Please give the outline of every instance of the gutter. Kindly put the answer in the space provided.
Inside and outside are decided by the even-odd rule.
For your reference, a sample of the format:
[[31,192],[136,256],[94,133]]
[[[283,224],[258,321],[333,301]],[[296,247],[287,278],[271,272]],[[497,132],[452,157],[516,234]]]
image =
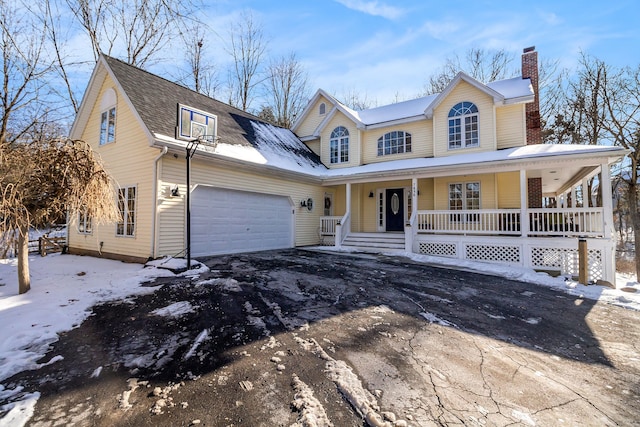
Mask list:
[[156,257],[156,246],[155,248],[157,231],[156,228],[157,219],[158,201],[157,193],[158,187],[158,166],[159,162],[164,155],[168,152],[168,147],[164,146],[161,150],[160,154],[154,159],[153,182],[152,194],[154,195],[154,201],[152,209],[152,221],[151,228],[152,226],[151,241],[151,249],[150,253],[152,258],[155,259]]

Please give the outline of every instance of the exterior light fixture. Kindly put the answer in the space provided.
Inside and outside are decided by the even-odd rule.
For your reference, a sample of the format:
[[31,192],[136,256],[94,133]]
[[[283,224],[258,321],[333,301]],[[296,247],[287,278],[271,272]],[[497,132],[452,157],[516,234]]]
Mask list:
[[308,198],[308,199],[300,201],[300,207],[304,208],[305,206],[310,212],[313,208],[313,200],[312,198]]
[[372,192],[371,190],[368,197],[371,198],[375,197],[374,196],[373,190]]
[[180,197],[180,194],[178,185],[173,186],[170,191],[172,197]]

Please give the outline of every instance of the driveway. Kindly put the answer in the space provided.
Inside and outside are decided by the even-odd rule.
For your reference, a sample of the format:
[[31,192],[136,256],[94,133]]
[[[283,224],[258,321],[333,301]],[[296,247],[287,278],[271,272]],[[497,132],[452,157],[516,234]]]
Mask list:
[[4,383],[41,393],[30,425],[123,426],[341,426],[524,425],[637,425],[640,415],[640,340],[639,313],[560,293],[551,289],[495,277],[416,264],[405,259],[374,255],[330,254],[300,250],[284,250],[200,259],[212,270],[196,277],[162,278],[146,285],[158,287],[155,293],[94,307],[93,314],[81,326],[64,334],[41,363],[61,355],[63,359],[35,371],[21,373]]

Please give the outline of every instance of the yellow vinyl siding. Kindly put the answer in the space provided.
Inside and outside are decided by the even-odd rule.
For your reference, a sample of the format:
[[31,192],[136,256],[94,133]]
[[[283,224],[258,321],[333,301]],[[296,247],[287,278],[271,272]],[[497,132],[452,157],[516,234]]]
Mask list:
[[305,143],[309,149],[319,156],[321,155],[321,144],[319,139],[311,141],[309,141],[305,142]]
[[524,104],[501,107],[496,109],[496,126],[497,148],[502,149],[525,145],[526,144],[525,125],[524,120],[525,108]]
[[504,173],[496,174],[498,197],[498,209],[520,208],[520,176],[519,172],[508,172]]
[[[493,98],[471,85],[462,80],[446,97],[438,106],[435,110],[433,118],[434,136],[434,156],[437,157],[486,151],[496,150],[495,134]],[[458,103],[465,101],[472,102],[477,106],[479,113],[479,147],[465,148],[450,150],[448,148],[448,114],[452,107]]]
[[[154,201],[152,197],[153,179],[153,159],[159,154],[159,150],[150,147],[147,135],[140,126],[121,93],[117,94],[115,142],[99,146],[100,118],[100,101],[105,90],[116,87],[112,79],[107,75],[88,120],[87,125],[80,138],[89,143],[102,160],[106,168],[114,179],[117,187],[136,187],[135,235],[132,237],[116,236],[116,224],[94,225],[92,235],[79,235],[74,225],[69,231],[69,245],[73,248],[94,251],[99,250],[108,253],[145,258],[151,256],[151,221]],[[99,242],[103,242],[102,248]]]
[[[421,121],[370,130],[363,131],[363,146],[362,148],[364,164],[379,162],[412,158],[429,157],[433,157],[433,127],[432,120],[421,120]],[[393,131],[404,131],[411,134],[411,153],[406,153],[378,156],[378,139],[387,133]]]
[[434,188],[435,194],[435,210],[449,210],[449,184],[457,183],[480,182],[480,187],[481,209],[497,209],[496,181],[494,174],[484,174],[482,175],[470,175],[449,177],[435,178]]
[[[295,246],[315,245],[319,243],[319,220],[323,213],[324,194],[327,189],[318,185],[308,184],[296,181],[252,173],[199,160],[196,155],[192,162],[191,180],[193,185],[205,185],[234,190],[249,191],[290,197],[294,205],[295,213]],[[158,255],[173,255],[185,249],[184,234],[186,229],[184,207],[186,190],[185,185],[185,160],[181,158],[176,159],[171,156],[165,156],[162,160],[162,172],[159,186],[161,195],[159,200],[158,217],[159,234],[158,243]],[[312,211],[300,207],[300,201],[313,198],[314,206]],[[171,197],[169,190],[177,183],[180,187],[180,197]]]
[[[324,128],[321,134],[321,160],[328,168],[340,168],[356,166],[360,165],[360,133],[354,123],[343,115],[342,113],[338,112],[329,122]],[[330,136],[334,129],[339,126],[344,126],[349,131],[349,161],[344,163],[336,163],[332,164],[330,161]]]
[[[304,119],[296,130],[296,134],[301,137],[311,136],[321,123],[331,111],[333,108],[333,104],[329,102],[326,98],[320,96],[318,100],[314,104],[309,111],[308,115]],[[324,116],[319,114],[319,107],[323,102],[326,107]]]

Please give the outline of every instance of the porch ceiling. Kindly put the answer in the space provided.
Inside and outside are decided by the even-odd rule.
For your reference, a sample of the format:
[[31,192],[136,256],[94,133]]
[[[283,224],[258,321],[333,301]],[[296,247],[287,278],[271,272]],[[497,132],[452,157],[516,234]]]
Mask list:
[[585,166],[564,164],[560,167],[557,166],[549,168],[536,170],[529,170],[527,174],[528,179],[542,177],[542,190],[544,194],[556,194],[561,193],[567,190],[572,186],[580,183],[585,178],[589,178],[599,173],[599,166]]

